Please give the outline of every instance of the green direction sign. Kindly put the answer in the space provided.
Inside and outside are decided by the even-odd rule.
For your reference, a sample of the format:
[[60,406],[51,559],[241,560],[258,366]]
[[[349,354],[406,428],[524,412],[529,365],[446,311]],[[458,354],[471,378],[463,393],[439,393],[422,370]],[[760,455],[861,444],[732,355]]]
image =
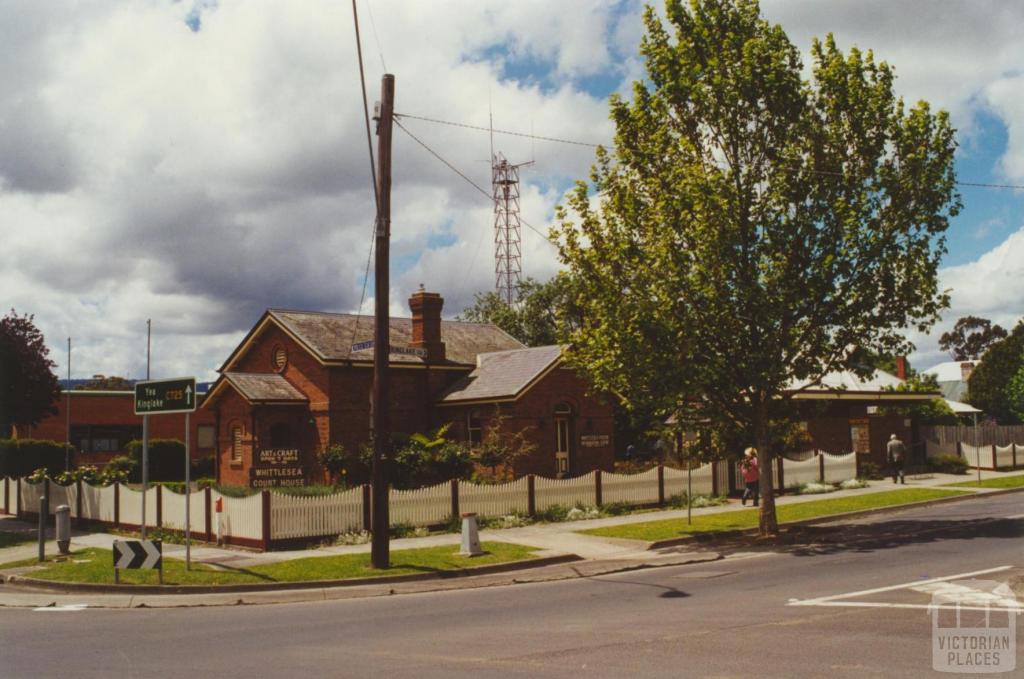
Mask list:
[[141,382],[135,383],[135,415],[192,412],[196,409],[195,377],[186,377],[162,380]]

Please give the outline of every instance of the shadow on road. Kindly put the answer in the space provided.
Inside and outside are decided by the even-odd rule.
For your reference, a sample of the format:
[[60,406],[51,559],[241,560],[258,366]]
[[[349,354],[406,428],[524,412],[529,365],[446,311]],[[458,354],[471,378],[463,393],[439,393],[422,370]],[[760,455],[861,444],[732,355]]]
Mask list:
[[658,550],[660,554],[702,552],[765,551],[787,553],[797,556],[816,556],[848,552],[867,553],[910,545],[982,538],[999,538],[1018,539],[1024,536],[1024,519],[980,518],[957,520],[913,520],[897,519],[861,524],[845,524],[798,526],[787,528],[776,538],[766,539],[749,536],[720,537],[677,547]]

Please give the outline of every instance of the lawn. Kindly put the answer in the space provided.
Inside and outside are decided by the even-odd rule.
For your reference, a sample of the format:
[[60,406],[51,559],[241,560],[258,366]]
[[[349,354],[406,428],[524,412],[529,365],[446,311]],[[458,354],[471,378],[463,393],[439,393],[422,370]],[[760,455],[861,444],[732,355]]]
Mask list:
[[35,541],[36,537],[32,534],[20,533],[15,533],[4,531],[0,531],[0,548],[4,548]]
[[[431,572],[454,571],[469,567],[520,561],[532,558],[536,548],[497,542],[483,542],[484,554],[473,558],[458,556],[458,545],[393,551],[391,555],[391,569],[375,570],[370,567],[368,553],[306,558],[237,569],[220,569],[194,562],[192,571],[186,571],[183,560],[164,557],[164,583],[168,585],[208,585],[264,583],[363,578]],[[49,558],[43,568],[22,573],[29,577],[54,581],[110,584],[114,583],[111,551],[102,549],[85,549],[63,558]],[[121,582],[128,584],[158,584],[158,574],[153,571],[121,571]],[[0,569],[33,565],[35,559],[17,563],[0,565]]]
[[[758,512],[755,508],[695,516],[692,524],[687,524],[684,519],[672,519],[591,529],[580,532],[590,535],[651,541],[667,539],[700,533],[711,533],[752,528],[758,526]],[[969,494],[965,491],[916,488],[797,503],[776,505],[779,524],[862,510],[895,506],[928,500]]]
[[1024,487],[1024,474],[1021,475],[1007,476],[995,478],[983,479],[980,483],[976,480],[954,483],[945,485],[949,487],[966,487],[979,488],[1002,489]]

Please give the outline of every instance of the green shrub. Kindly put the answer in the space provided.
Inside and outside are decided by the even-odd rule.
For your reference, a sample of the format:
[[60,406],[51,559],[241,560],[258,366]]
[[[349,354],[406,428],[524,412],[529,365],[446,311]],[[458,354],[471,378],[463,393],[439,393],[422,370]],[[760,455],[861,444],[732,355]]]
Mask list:
[[273,491],[284,495],[305,497],[310,496],[326,496],[334,493],[338,490],[335,486],[329,485],[306,485],[308,486],[274,488]]
[[884,478],[881,469],[877,464],[870,462],[862,462],[860,465],[860,469],[859,478],[870,480],[880,480]]
[[213,486],[215,492],[227,497],[242,498],[251,496],[260,491],[246,486],[230,485]]
[[[149,439],[149,458],[148,473],[150,481],[184,481],[184,473],[185,447],[182,441],[175,439]],[[131,477],[132,482],[141,482],[143,441],[139,440],[133,440],[128,443],[126,447],[129,457],[137,463]]]
[[601,508],[602,513],[606,515],[613,516],[628,514],[633,511],[633,506],[625,502],[614,502],[603,504]]
[[968,462],[958,455],[949,454],[936,456],[928,459],[928,469],[935,472],[953,474],[967,474]]
[[27,476],[40,467],[47,469],[49,476],[53,477],[65,470],[68,458],[74,468],[74,449],[61,442],[45,440],[25,439],[1,439],[0,444],[0,476],[21,477]]
[[538,510],[535,516],[536,520],[543,522],[560,522],[565,521],[570,509],[570,508],[559,504],[555,504],[548,507],[543,510]]

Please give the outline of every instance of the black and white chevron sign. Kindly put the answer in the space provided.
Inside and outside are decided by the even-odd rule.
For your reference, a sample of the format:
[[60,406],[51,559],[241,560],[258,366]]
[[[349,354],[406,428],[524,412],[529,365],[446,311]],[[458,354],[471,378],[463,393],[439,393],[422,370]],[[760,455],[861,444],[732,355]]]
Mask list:
[[162,569],[162,541],[114,541],[113,546],[114,569]]

